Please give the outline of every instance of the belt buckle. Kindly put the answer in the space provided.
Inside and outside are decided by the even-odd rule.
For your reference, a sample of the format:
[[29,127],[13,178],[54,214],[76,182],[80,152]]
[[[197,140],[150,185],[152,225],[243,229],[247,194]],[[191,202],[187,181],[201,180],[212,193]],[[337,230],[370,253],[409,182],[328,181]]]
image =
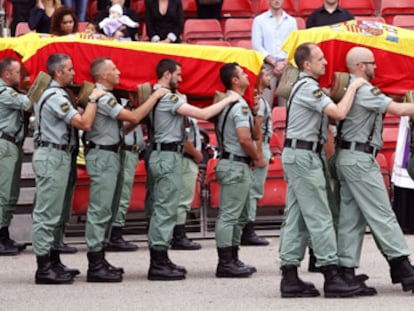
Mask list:
[[139,150],[139,148],[138,144],[134,143],[131,147],[131,151],[136,152],[136,154]]

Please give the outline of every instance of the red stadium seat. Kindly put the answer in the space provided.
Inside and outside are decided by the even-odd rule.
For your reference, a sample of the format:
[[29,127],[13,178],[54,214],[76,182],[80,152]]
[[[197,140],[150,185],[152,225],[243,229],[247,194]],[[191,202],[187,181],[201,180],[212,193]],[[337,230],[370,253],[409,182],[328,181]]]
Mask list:
[[346,9],[352,13],[354,15],[371,15],[371,16],[375,15],[375,8],[373,0],[341,0],[339,4],[340,4],[340,6]]
[[399,127],[400,119],[400,117],[389,113],[386,113],[384,118],[383,123],[384,127]]
[[414,2],[411,0],[382,0],[380,11],[380,15],[384,17],[387,23],[391,25],[393,18],[394,15],[413,15],[414,13]]
[[216,179],[215,172],[215,168],[219,160],[220,159],[210,159],[207,163],[205,181],[207,188],[209,192],[208,207],[211,208],[219,208],[219,195],[220,191],[218,183]]
[[[268,0],[252,0],[253,11],[255,15],[261,14],[269,9],[269,5]],[[286,12],[288,14],[294,16],[297,14],[295,4],[296,1],[292,0],[285,0],[283,4],[283,8]]]
[[253,11],[252,4],[250,0],[226,0],[223,2],[222,11],[222,15],[224,18],[241,17],[252,17],[254,16]]
[[183,33],[183,42],[190,43],[194,41],[209,40],[223,40],[224,38],[223,32],[219,21],[215,19],[189,19],[185,21]]
[[251,32],[252,28],[253,18],[230,18],[225,20],[224,25],[224,39],[228,41],[242,40],[247,39],[251,39]]
[[300,29],[306,29],[306,23],[304,19],[305,18],[299,17],[295,17],[297,25],[297,28]]
[[140,25],[144,24],[145,14],[145,1],[143,0],[131,0],[130,3],[130,8],[136,11],[138,14],[140,22]]
[[309,15],[316,9],[322,7],[323,3],[323,0],[299,0],[298,7],[298,11],[297,15],[305,17]]
[[224,46],[228,47],[232,46],[230,42],[221,40],[195,40],[188,43],[193,44],[202,45],[219,46]]
[[15,36],[16,37],[17,37],[25,34],[31,32],[31,31],[27,22],[20,22],[16,25]]
[[391,175],[387,161],[387,160],[383,154],[381,153],[379,153],[376,158],[377,162],[380,167],[381,172],[383,176],[384,184],[387,190],[389,197],[391,194]]
[[195,0],[182,0],[182,5],[185,19],[186,18],[193,18],[197,17],[197,9],[196,5]]
[[273,130],[279,137],[282,142],[284,141],[285,132],[286,120],[286,107],[281,106],[277,106],[273,108],[272,113],[272,118]]
[[392,25],[408,29],[413,30],[414,30],[414,16],[412,15],[395,15],[392,20]]
[[252,40],[248,39],[243,39],[245,40],[236,40],[233,42],[231,42],[232,46],[244,48],[248,49],[252,49]]
[[89,176],[86,170],[86,167],[82,165],[78,165],[77,170],[77,177],[73,199],[72,208],[72,214],[86,214],[88,209],[89,195],[89,187],[90,183]]
[[282,137],[282,135],[277,132],[273,132],[271,139],[269,143],[270,150],[273,155],[278,154],[280,155],[281,154],[283,149],[284,137]]
[[79,22],[78,27],[79,32],[85,32],[87,24],[89,23],[87,22]]
[[145,164],[144,160],[139,160],[135,173],[133,188],[132,190],[130,206],[128,210],[130,211],[135,210],[145,210],[146,185],[146,180],[147,176],[146,171]]
[[398,127],[384,127],[382,135],[384,143],[380,153],[384,155],[389,167],[393,167],[391,161],[392,155],[395,151],[398,135]]
[[385,23],[385,19],[383,17],[379,16],[355,16],[355,20],[360,21],[374,22]]
[[275,207],[284,208],[286,204],[286,193],[287,185],[284,179],[282,166],[281,159],[280,155],[274,157],[272,162],[269,165],[268,174],[265,182],[264,193],[263,197],[258,203],[258,207]]

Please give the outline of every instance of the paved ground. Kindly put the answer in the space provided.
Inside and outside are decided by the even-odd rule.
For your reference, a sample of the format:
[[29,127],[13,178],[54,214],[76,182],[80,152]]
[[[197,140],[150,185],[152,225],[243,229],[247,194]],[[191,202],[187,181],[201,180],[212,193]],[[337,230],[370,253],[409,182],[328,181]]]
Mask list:
[[[139,241],[140,251],[132,253],[108,253],[109,260],[113,265],[123,266],[126,271],[123,283],[113,284],[94,284],[85,282],[87,262],[84,244],[77,245],[80,251],[74,255],[64,255],[63,260],[67,265],[79,268],[82,272],[73,284],[60,286],[34,285],[35,258],[30,246],[22,255],[14,257],[0,257],[0,310],[89,310],[181,310],[270,310],[274,311],[285,310],[351,310],[377,311],[384,310],[414,310],[414,294],[410,292],[403,292],[400,285],[391,285],[388,273],[388,265],[377,250],[371,236],[366,235],[360,271],[370,275],[369,285],[376,287],[379,293],[376,297],[364,297],[341,299],[328,299],[321,297],[305,299],[281,299],[279,291],[280,275],[277,254],[279,238],[269,238],[271,245],[267,247],[245,247],[240,251],[242,260],[257,267],[258,272],[249,279],[216,279],[214,275],[217,260],[214,240],[200,240],[203,249],[199,251],[171,251],[170,256],[176,263],[185,265],[189,272],[186,280],[173,282],[151,282],[146,279],[149,257],[146,243]],[[308,273],[304,267],[308,264],[306,259],[300,272],[303,279],[314,282],[318,289],[322,290],[323,280],[320,274]],[[414,250],[414,235],[406,236],[411,249]]]

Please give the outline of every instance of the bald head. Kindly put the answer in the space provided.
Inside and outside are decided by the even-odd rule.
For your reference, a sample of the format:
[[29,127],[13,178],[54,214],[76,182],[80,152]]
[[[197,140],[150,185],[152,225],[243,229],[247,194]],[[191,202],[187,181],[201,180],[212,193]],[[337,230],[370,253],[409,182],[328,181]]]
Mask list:
[[347,53],[346,60],[347,66],[350,73],[355,73],[358,69],[358,64],[366,62],[371,62],[375,60],[374,55],[370,49],[362,47],[354,47]]

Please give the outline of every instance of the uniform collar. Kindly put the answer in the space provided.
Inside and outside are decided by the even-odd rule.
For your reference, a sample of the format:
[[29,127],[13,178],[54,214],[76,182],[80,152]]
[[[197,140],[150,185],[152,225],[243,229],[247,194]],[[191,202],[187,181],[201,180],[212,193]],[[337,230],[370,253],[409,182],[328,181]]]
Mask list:
[[0,86],[8,86],[4,80],[0,78]]

